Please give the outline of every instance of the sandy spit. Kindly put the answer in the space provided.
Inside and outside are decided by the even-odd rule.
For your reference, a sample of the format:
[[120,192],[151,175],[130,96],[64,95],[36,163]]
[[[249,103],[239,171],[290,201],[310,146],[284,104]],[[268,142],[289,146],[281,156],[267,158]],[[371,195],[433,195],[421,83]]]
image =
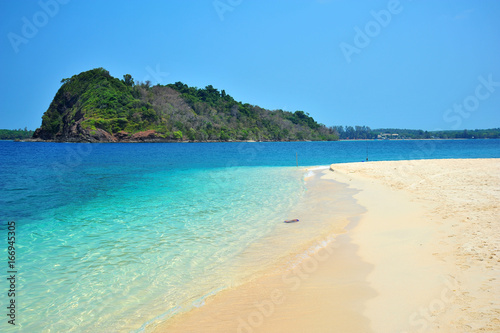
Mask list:
[[180,315],[157,327],[155,332],[354,332],[404,333],[409,332],[500,332],[500,159],[449,159],[443,160],[391,161],[337,164],[331,165],[330,170],[324,170],[322,178],[346,184],[352,189],[357,203],[365,208],[359,216],[351,218],[351,224],[331,242],[293,267],[276,267],[272,272],[238,287],[222,292],[207,300],[204,306]]
[[[370,318],[374,332],[500,332],[500,159],[448,159],[443,160],[391,161],[331,165],[332,172],[327,177],[364,189],[357,196],[360,203],[369,207],[367,215],[353,234],[354,242],[360,245],[359,255],[376,267],[368,277],[368,283],[380,294],[367,302],[365,315]],[[418,207],[421,215],[408,214],[408,203]],[[401,226],[395,225],[396,219],[391,218],[399,212],[401,217],[413,222],[399,221]],[[389,193],[383,189],[390,189],[394,202],[387,202]],[[377,193],[385,193],[386,197],[382,197]]]

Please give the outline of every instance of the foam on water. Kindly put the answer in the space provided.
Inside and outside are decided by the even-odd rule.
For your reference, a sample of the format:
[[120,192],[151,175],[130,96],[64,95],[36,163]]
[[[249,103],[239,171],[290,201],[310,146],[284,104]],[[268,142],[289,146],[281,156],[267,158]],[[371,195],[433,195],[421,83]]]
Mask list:
[[304,178],[306,179],[312,177],[318,173],[316,172],[327,170],[329,169],[329,166],[319,166],[317,167],[313,167],[307,168],[305,175],[304,173]]

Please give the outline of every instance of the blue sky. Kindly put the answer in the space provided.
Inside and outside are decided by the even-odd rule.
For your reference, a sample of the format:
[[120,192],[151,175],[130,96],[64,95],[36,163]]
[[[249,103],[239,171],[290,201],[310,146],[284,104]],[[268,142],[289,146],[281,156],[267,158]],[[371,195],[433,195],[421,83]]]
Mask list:
[[60,86],[61,79],[97,67],[104,67],[118,79],[129,72],[136,80],[164,84],[180,81],[200,88],[210,84],[225,91],[237,100],[272,109],[303,110],[325,125],[366,125],[372,128],[465,129],[500,127],[500,1],[494,0],[416,0],[364,1],[330,0],[198,0],[139,1],[49,0],[34,1],[0,0],[0,75],[0,128],[38,128],[43,115]]

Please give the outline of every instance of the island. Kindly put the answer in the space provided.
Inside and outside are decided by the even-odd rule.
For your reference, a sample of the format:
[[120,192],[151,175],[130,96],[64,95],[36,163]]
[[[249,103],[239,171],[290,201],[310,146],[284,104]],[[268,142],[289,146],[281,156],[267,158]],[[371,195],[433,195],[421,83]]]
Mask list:
[[200,89],[179,82],[165,85],[152,85],[148,81],[136,84],[130,74],[125,74],[121,80],[112,76],[103,68],[97,68],[61,80],[62,85],[42,118],[42,125],[33,133],[33,141],[80,142],[177,142],[181,141],[202,142],[237,141],[331,141],[340,139],[334,129],[318,123],[304,111],[291,112],[280,110],[270,110],[246,103],[237,102],[223,90],[219,90],[210,85]]

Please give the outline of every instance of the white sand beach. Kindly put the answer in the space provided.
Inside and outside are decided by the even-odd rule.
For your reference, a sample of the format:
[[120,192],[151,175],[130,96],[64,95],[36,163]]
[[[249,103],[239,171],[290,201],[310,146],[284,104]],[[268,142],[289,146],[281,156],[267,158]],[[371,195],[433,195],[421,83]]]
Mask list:
[[360,190],[353,196],[366,211],[350,218],[351,222],[342,233],[337,234],[334,241],[318,248],[305,259],[293,267],[282,266],[240,286],[227,290],[207,299],[205,305],[177,316],[157,327],[155,332],[378,332],[500,332],[500,159],[450,159],[442,160],[395,161],[336,164],[323,172],[323,178],[346,184],[352,189]]

